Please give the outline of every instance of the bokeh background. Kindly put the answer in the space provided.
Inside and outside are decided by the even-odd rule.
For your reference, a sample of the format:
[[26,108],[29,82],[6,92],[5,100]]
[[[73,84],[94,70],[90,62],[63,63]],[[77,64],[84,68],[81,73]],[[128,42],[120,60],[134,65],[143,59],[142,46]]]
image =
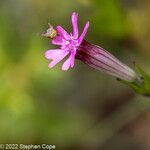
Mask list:
[[54,26],[61,25],[70,33],[72,29],[71,24],[71,15],[73,11],[79,12],[79,24],[81,32],[86,20],[90,20],[90,27],[86,39],[92,43],[97,44],[108,50],[125,63],[133,68],[133,60],[138,63],[150,74],[150,0],[43,0],[1,0],[0,3],[0,143],[36,144],[40,144],[44,143],[56,145],[56,149],[67,150],[101,150],[150,150],[150,99],[137,95],[128,87],[118,82],[112,77],[95,70],[77,61],[75,67],[66,72],[61,71],[60,64],[51,71],[48,67],[48,62],[44,57],[44,52],[49,49],[57,47],[50,44],[50,41],[40,36],[41,33],[47,29],[47,23],[50,21]]

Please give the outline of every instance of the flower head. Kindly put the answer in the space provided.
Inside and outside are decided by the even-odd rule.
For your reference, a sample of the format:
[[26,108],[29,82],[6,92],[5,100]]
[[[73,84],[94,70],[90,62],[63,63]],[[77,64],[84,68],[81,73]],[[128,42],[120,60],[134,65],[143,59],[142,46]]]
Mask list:
[[54,49],[46,51],[45,56],[47,59],[52,60],[49,65],[49,69],[53,67],[63,59],[67,56],[69,55],[69,56],[62,66],[62,70],[67,70],[71,67],[73,67],[75,62],[75,58],[80,60],[91,67],[95,69],[99,70],[123,80],[130,82],[135,81],[137,78],[137,74],[130,68],[124,64],[120,61],[114,56],[107,51],[100,47],[95,45],[91,44],[84,39],[86,34],[89,27],[89,21],[87,21],[83,31],[81,35],[79,37],[78,28],[78,21],[77,23],[78,18],[78,14],[74,12],[72,15],[72,19],[73,33],[69,34],[60,26],[57,26],[56,31],[49,23],[49,28],[46,33],[42,34],[44,36],[50,38],[52,38],[52,44],[60,46],[60,48],[58,49]]
[[69,57],[64,63],[62,66],[62,70],[67,70],[71,67],[73,67],[75,62],[75,58],[77,51],[83,40],[86,34],[89,27],[89,21],[87,21],[83,31],[81,35],[79,37],[78,28],[78,14],[74,12],[72,15],[72,19],[73,33],[69,34],[60,26],[57,26],[56,30],[50,25],[49,24],[49,28],[45,34],[41,34],[47,37],[53,38],[52,39],[52,44],[57,45],[61,46],[60,47],[59,49],[54,49],[46,51],[45,56],[47,59],[52,60],[49,65],[49,68],[51,68],[53,67],[63,59],[67,56],[69,55]]

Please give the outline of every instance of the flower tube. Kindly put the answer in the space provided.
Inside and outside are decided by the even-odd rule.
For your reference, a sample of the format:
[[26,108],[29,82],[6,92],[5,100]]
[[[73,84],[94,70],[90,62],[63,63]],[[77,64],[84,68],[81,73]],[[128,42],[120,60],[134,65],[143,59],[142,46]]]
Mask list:
[[84,40],[80,46],[77,53],[76,58],[80,60],[86,64],[94,68],[95,69],[102,71],[106,73],[114,76],[121,79],[128,81],[133,81],[135,80],[137,76],[135,72],[130,68],[124,64],[115,57],[110,53],[104,49],[98,46],[91,44],[85,40]]

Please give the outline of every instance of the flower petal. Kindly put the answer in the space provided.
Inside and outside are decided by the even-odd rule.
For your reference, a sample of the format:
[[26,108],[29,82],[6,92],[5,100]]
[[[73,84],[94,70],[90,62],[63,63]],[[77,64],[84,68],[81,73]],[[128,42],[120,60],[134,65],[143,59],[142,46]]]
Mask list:
[[52,68],[53,67],[59,62],[66,56],[67,56],[69,52],[68,51],[64,51],[59,49],[54,49],[56,50],[49,50],[45,53],[45,57],[48,59],[52,59],[52,61],[49,65],[49,68]]
[[63,54],[65,52],[63,50],[59,49],[53,49],[55,50],[50,50],[46,51],[45,56],[46,58],[50,60],[51,59],[56,59],[57,57],[58,56]]
[[75,58],[75,54],[72,53],[69,57],[64,63],[62,67],[62,70],[66,71],[70,68],[68,67],[73,67],[74,65]]
[[61,26],[57,26],[57,30],[60,35],[61,36],[67,40],[71,39],[70,38],[70,36]]
[[83,31],[81,35],[82,36],[80,36],[78,41],[79,45],[81,44],[86,34],[89,27],[89,21],[87,21]]
[[62,36],[56,36],[56,37],[52,39],[52,44],[57,45],[63,45],[64,44],[64,40]]
[[72,20],[73,32],[73,36],[76,40],[78,37],[78,24],[77,20],[78,18],[78,14],[74,12],[72,15]]
[[75,58],[76,52],[76,51],[75,49],[71,55],[72,56],[71,61],[71,66],[73,69],[74,66]]

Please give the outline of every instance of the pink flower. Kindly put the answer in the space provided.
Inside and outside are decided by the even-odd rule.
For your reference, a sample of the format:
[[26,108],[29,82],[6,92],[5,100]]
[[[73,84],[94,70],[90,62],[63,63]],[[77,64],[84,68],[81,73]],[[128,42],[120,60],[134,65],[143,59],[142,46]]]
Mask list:
[[[69,56],[65,62],[64,62],[62,66],[62,70],[68,70],[69,68],[74,66],[75,62],[75,58],[77,51],[77,50],[81,44],[86,34],[89,27],[89,21],[87,21],[83,31],[79,38],[78,33],[78,24],[77,20],[78,18],[78,14],[74,12],[72,15],[72,19],[73,33],[69,34],[60,26],[57,26],[56,30],[55,31],[51,25],[45,34],[43,34],[44,36],[53,38],[52,40],[52,44],[57,45],[61,46],[60,47],[59,49],[54,49],[46,51],[45,56],[48,60],[52,60],[49,65],[49,68],[52,68],[63,59],[67,56],[69,55]],[[57,31],[57,35],[56,33]],[[54,38],[53,36],[54,34]]]
[[68,55],[69,55],[69,58],[64,62],[62,66],[62,70],[67,70],[71,67],[73,67],[75,62],[75,58],[80,60],[84,63],[95,69],[102,71],[106,73],[114,76],[120,79],[125,80],[131,82],[135,81],[138,77],[134,70],[133,70],[123,63],[110,53],[104,49],[98,46],[91,44],[85,40],[84,39],[86,34],[89,27],[89,23],[88,20],[84,28],[83,32],[79,38],[78,33],[78,23],[77,25],[78,14],[74,12],[72,15],[73,34],[68,34],[61,26],[57,26],[56,31],[49,23],[49,28],[46,33],[42,34],[44,36],[50,38],[52,38],[52,44],[57,45],[61,46],[60,47],[59,49],[55,49],[49,50],[45,53],[45,57],[49,60],[52,60],[49,65],[49,69],[53,67]]

